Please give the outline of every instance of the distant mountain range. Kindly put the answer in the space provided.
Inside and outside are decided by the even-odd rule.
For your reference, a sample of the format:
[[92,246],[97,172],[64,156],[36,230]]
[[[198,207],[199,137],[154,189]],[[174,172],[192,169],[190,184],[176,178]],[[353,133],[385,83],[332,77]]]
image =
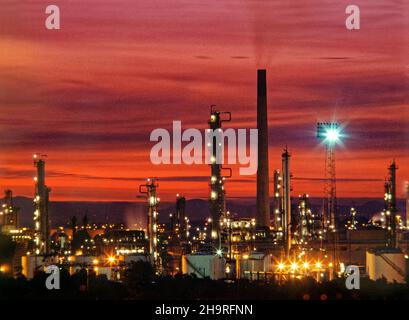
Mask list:
[[[53,226],[67,224],[72,216],[76,216],[79,223],[84,215],[86,215],[90,223],[125,223],[129,228],[140,227],[144,227],[146,223],[146,207],[144,202],[72,202],[58,201],[50,203],[50,210],[51,222]],[[382,210],[384,205],[382,199],[360,198],[343,198],[338,200],[338,204],[341,215],[348,214],[351,206],[355,207],[359,215],[363,218],[368,219]],[[230,212],[236,213],[241,217],[254,217],[256,209],[255,199],[247,198],[241,198],[227,201],[227,207]],[[192,199],[186,201],[186,212],[191,221],[202,221],[209,216],[209,201],[200,199]],[[23,226],[32,226],[33,216],[33,203],[31,198],[21,197],[14,197],[14,204],[20,208],[20,224]],[[159,222],[169,222],[169,214],[175,211],[175,203],[163,202],[159,208]],[[322,199],[318,198],[310,198],[312,211],[318,211],[322,210]],[[398,209],[405,218],[405,200],[398,200]],[[293,205],[296,206],[296,199],[293,199]]]

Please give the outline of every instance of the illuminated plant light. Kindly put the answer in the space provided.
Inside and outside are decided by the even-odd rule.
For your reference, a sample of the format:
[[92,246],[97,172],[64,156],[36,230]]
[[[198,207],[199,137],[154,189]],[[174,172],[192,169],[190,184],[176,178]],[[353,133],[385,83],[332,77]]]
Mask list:
[[291,269],[293,272],[297,270],[298,268],[298,264],[296,262],[292,262],[291,265]]
[[285,269],[285,264],[282,262],[280,262],[277,266],[278,270],[281,271]]
[[338,142],[341,136],[340,130],[336,128],[330,128],[326,131],[325,136],[327,141],[331,143],[335,143]]

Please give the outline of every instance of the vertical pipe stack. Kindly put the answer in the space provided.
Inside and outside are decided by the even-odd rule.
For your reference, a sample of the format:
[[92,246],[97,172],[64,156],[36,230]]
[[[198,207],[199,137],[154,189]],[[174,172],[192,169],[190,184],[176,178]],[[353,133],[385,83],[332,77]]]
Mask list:
[[35,228],[35,238],[36,254],[40,254],[45,255],[49,254],[50,248],[50,241],[49,204],[49,192],[52,190],[46,186],[45,181],[45,162],[43,159],[39,159],[39,156],[35,154],[34,157],[34,165],[37,170],[37,175],[35,179],[36,182],[35,187],[35,196],[34,200],[35,208],[34,216]]
[[157,196],[157,188],[159,187],[156,178],[148,178],[146,184],[140,185],[139,190],[140,193],[146,194],[147,200],[148,213],[147,218],[147,234],[149,242],[149,253],[151,257],[153,264],[155,268],[159,267],[158,262],[159,255],[158,254],[157,224],[158,214],[158,209],[159,199]]
[[0,230],[4,233],[5,233],[9,232],[18,228],[18,212],[19,208],[15,207],[13,204],[13,195],[11,190],[5,190],[5,194],[3,203],[0,210]]
[[256,221],[258,229],[267,229],[270,225],[269,179],[268,150],[268,127],[267,104],[267,91],[266,70],[258,70],[257,77],[257,117],[258,139],[258,159],[257,182],[257,212]]
[[210,145],[211,151],[211,164],[210,162],[211,172],[210,187],[211,191],[210,195],[211,217],[212,221],[211,228],[211,238],[213,241],[215,247],[219,247],[221,242],[220,233],[220,220],[226,211],[224,180],[221,173],[222,165],[221,166],[222,145],[218,144],[217,134],[220,132],[222,125],[221,112],[212,109],[211,112],[210,119],[208,122],[210,129],[212,133]]
[[182,241],[186,240],[187,234],[187,224],[185,211],[186,201],[184,196],[177,195],[176,202],[176,218],[178,222],[179,234],[180,238]]
[[309,196],[306,194],[304,194],[299,196],[298,211],[299,209],[298,215],[299,213],[298,232],[298,239],[299,243],[302,243],[309,240],[312,234],[313,224],[312,222],[313,220],[311,216],[311,212],[309,200]]
[[282,177],[283,185],[282,183],[283,193],[282,198],[283,202],[282,206],[283,210],[283,216],[284,220],[283,223],[285,244],[287,253],[291,250],[291,211],[290,178],[290,155],[286,147],[282,155]]
[[276,231],[281,231],[283,230],[282,225],[283,220],[282,217],[282,209],[281,204],[282,206],[281,193],[281,179],[280,172],[279,170],[275,170],[273,175],[274,185],[274,227]]
[[387,246],[391,248],[396,248],[396,215],[397,211],[396,202],[396,174],[397,166],[394,160],[388,168],[389,174],[388,181],[386,182],[385,187],[386,212],[386,225],[388,236]]

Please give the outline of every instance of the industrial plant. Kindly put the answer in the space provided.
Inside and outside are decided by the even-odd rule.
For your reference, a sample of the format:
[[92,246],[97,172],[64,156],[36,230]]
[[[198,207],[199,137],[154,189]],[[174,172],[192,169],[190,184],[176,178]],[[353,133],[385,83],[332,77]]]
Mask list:
[[[384,209],[380,214],[380,218],[362,222],[355,207],[350,207],[348,216],[340,214],[337,197],[336,154],[338,150],[337,146],[344,137],[343,124],[331,121],[310,124],[316,131],[317,144],[321,144],[326,163],[322,163],[323,181],[321,210],[312,207],[309,193],[294,195],[292,189],[292,163],[299,156],[291,151],[291,145],[282,145],[281,168],[269,168],[269,133],[267,94],[267,70],[257,70],[257,100],[258,160],[255,212],[248,216],[241,216],[230,210],[227,203],[229,180],[232,176],[232,169],[214,161],[223,147],[214,138],[210,145],[212,161],[209,165],[208,195],[209,207],[208,217],[200,222],[194,213],[187,210],[186,190],[181,190],[176,196],[174,210],[165,223],[159,223],[161,183],[160,178],[151,175],[135,187],[135,196],[143,197],[146,210],[146,228],[131,230],[120,224],[92,224],[85,216],[80,223],[74,218],[65,226],[52,226],[53,217],[49,209],[52,190],[47,184],[46,155],[34,154],[33,160],[35,169],[32,225],[23,227],[19,223],[19,208],[14,205],[12,190],[6,190],[0,214],[1,232],[10,236],[16,244],[15,254],[9,263],[2,265],[0,271],[15,276],[22,274],[29,279],[50,265],[65,267],[72,274],[82,269],[107,276],[109,280],[122,281],[127,268],[132,262],[143,261],[151,264],[158,275],[193,274],[199,278],[258,281],[284,283],[292,279],[312,278],[320,283],[344,276],[348,265],[358,266],[362,275],[374,280],[383,278],[390,282],[406,283],[409,273],[409,216],[409,185],[405,213],[398,210],[396,178],[398,173],[398,160],[392,159],[385,166],[384,194],[378,196],[384,200]],[[234,121],[234,112],[211,107],[207,123],[210,130],[222,130],[227,122]]]

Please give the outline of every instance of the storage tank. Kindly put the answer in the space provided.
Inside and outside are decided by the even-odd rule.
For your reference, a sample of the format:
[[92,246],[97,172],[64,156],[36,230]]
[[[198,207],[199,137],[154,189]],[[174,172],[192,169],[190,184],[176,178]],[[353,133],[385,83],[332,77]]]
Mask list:
[[203,278],[208,277],[213,280],[216,280],[225,278],[225,270],[226,260],[218,255],[204,254],[191,254],[187,255],[182,255],[182,274],[195,274],[199,278]]
[[46,267],[57,264],[58,262],[58,257],[52,256],[31,255],[21,256],[22,272],[22,274],[28,279],[32,279],[37,271],[45,271]]
[[384,278],[389,282],[405,283],[408,275],[408,260],[404,254],[400,252],[380,251],[372,250],[374,251],[366,251],[366,271],[370,279],[373,280]]

